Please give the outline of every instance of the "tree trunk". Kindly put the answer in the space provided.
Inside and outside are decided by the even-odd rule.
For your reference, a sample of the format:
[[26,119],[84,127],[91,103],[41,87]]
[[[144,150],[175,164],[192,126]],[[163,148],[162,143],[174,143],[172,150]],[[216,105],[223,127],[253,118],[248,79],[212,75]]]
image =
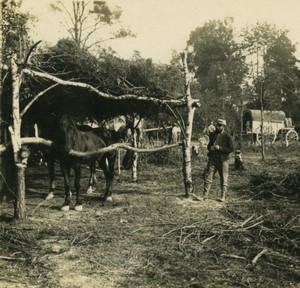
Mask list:
[[[14,199],[15,189],[15,184],[14,162],[12,158],[13,154],[10,149],[8,149],[0,154],[0,203],[8,202]],[[1,81],[0,90],[0,143],[4,144],[8,142],[10,137],[8,130],[8,125],[11,113],[11,95],[6,95],[3,88],[6,83],[8,78],[8,68],[5,67],[5,69],[0,69],[0,77]],[[0,59],[2,59],[2,51],[0,51]],[[2,73],[5,74],[7,75],[2,75]]]
[[16,188],[17,192],[16,198],[14,204],[14,218],[18,220],[23,220],[27,218],[26,211],[25,191],[25,168],[23,164],[21,163],[17,163],[19,164],[16,164],[16,179],[17,184]]
[[26,219],[25,189],[25,167],[22,163],[21,150],[21,125],[20,108],[19,106],[20,102],[19,95],[19,91],[21,80],[22,75],[18,73],[18,69],[17,65],[15,61],[16,57],[12,57],[11,60],[12,82],[12,106],[13,122],[13,126],[8,128],[11,134],[11,140],[13,149],[15,169],[16,179],[16,193],[14,209],[14,215],[15,219],[22,220]]
[[193,106],[194,101],[191,96],[190,89],[190,84],[189,73],[187,63],[187,50],[181,54],[183,64],[183,68],[185,81],[185,94],[187,109],[187,117],[185,125],[185,137],[183,140],[182,152],[183,154],[183,172],[185,191],[185,196],[188,197],[192,194],[194,189],[192,181],[192,177],[191,154],[191,140],[192,132],[193,120],[195,109]]

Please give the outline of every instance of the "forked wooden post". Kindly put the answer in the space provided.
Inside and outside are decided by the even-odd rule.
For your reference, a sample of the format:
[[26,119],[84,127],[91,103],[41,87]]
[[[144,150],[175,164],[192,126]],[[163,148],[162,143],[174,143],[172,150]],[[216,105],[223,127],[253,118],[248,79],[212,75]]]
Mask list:
[[12,76],[12,105],[13,123],[12,127],[9,127],[14,156],[14,162],[16,170],[16,192],[14,210],[14,215],[15,219],[22,220],[26,219],[25,189],[25,167],[22,162],[21,147],[21,120],[19,102],[19,90],[21,83],[22,78],[22,74],[18,70],[15,57],[12,57],[10,62],[11,66]]
[[198,105],[192,98],[190,90],[190,75],[188,70],[187,61],[187,51],[185,50],[181,55],[182,59],[184,76],[185,84],[185,96],[187,111],[187,117],[185,125],[185,139],[183,139],[182,154],[183,152],[183,172],[185,191],[185,196],[188,197],[192,194],[194,189],[192,179],[191,151],[191,140],[193,124],[193,119],[195,110]]

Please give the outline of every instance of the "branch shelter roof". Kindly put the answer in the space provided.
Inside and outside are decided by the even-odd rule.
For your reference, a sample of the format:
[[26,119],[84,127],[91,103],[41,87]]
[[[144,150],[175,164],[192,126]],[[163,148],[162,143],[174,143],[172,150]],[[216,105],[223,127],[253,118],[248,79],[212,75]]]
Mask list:
[[169,112],[167,106],[173,107],[178,107],[183,106],[184,102],[179,100],[173,99],[159,95],[149,96],[127,94],[123,95],[108,97],[103,97],[93,91],[80,87],[62,86],[58,86],[48,93],[39,98],[30,108],[27,114],[30,118],[43,117],[54,113],[58,115],[67,114],[83,118],[88,117],[100,120],[106,119],[121,115],[126,115],[136,113],[144,117],[150,117],[163,111],[167,113]]

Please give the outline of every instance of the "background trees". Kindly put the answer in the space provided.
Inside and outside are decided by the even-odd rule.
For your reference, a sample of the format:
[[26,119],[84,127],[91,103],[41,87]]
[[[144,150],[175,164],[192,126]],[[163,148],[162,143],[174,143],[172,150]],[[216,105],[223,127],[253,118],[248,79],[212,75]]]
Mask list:
[[[258,105],[260,94],[263,93],[263,104],[266,110],[287,110],[285,111],[289,116],[292,113],[284,103],[288,97],[295,92],[297,85],[296,66],[295,49],[287,35],[288,31],[280,29],[274,25],[267,23],[257,23],[255,26],[244,29],[242,33],[244,40],[242,44],[244,51],[249,55],[251,67],[250,76],[252,78],[255,89],[256,98],[252,105]],[[296,116],[294,112],[292,116]]]
[[[192,87],[195,94],[199,94],[201,105],[200,112],[196,113],[195,121],[202,126],[219,117],[224,117],[229,120],[229,129],[236,134],[240,126],[240,113],[244,107],[260,109],[262,103],[265,110],[283,110],[288,117],[292,117],[295,122],[299,122],[299,75],[299,71],[296,65],[295,48],[288,36],[288,31],[281,29],[269,23],[260,23],[243,29],[240,34],[234,33],[233,24],[233,19],[227,17],[224,21],[214,20],[208,22],[191,32],[188,43],[192,48],[189,62],[195,76],[195,80]],[[263,102],[260,102],[262,96]]]
[[[227,18],[223,21],[217,20],[212,20],[197,28],[191,32],[188,43],[193,49],[191,57],[191,65],[195,74],[195,77],[198,83],[203,115],[203,122],[207,123],[212,120],[222,117],[229,119],[232,111],[235,107],[235,105],[241,94],[241,85],[246,75],[247,67],[245,64],[245,57],[243,57],[239,46],[235,40],[232,18]],[[234,121],[229,121],[233,127],[236,119],[231,119]]]

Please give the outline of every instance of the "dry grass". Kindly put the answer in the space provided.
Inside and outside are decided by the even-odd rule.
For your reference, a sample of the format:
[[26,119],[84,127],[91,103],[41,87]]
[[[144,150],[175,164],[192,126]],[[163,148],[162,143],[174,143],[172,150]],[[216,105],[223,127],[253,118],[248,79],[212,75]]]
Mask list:
[[[184,191],[180,166],[159,167],[148,164],[142,167],[139,183],[131,183],[129,171],[116,176],[114,187],[114,202],[101,204],[98,200],[97,194],[85,197],[84,211],[80,213],[72,210],[67,213],[60,212],[59,208],[63,201],[63,186],[61,177],[58,183],[59,195],[49,202],[43,201],[47,191],[48,179],[46,167],[32,167],[27,170],[27,206],[29,217],[25,223],[14,223],[10,221],[12,207],[7,203],[3,208],[0,236],[0,287],[261,287],[297,287],[300,280],[300,230],[299,191],[290,183],[298,183],[297,177],[299,156],[295,155],[289,160],[290,154],[277,151],[268,151],[269,159],[262,163],[258,154],[243,154],[248,172],[232,172],[230,178],[231,187],[226,205],[215,201],[219,192],[218,178],[214,184],[210,199],[204,202],[196,202],[182,196]],[[193,163],[195,192],[202,191],[203,180],[200,175],[206,163],[197,160]],[[103,180],[99,180],[99,190],[104,188]],[[87,181],[87,176],[82,179],[83,187]]]

